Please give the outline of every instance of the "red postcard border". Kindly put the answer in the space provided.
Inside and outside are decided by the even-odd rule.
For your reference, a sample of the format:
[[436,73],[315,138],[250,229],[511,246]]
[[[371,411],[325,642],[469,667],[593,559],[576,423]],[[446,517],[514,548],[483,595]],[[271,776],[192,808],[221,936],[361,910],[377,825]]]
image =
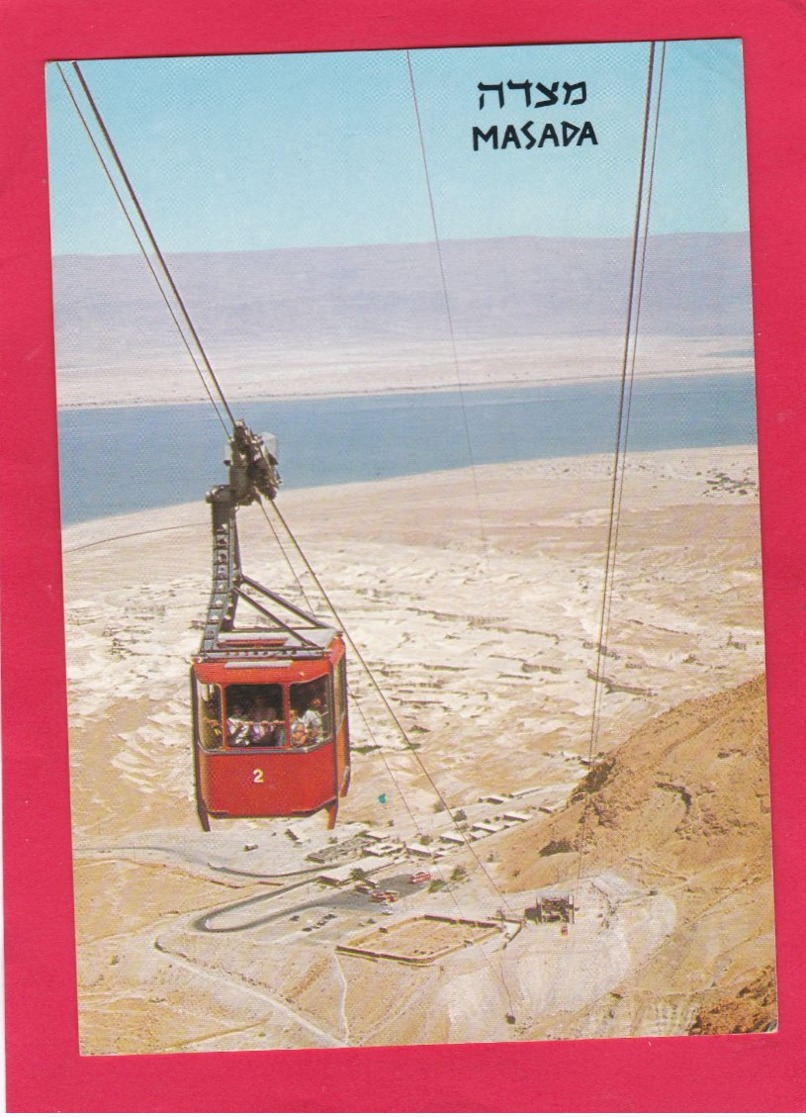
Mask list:
[[[806,967],[802,966],[804,901],[803,645],[806,634],[806,529],[803,512],[804,402],[806,235],[806,5],[797,0],[675,0],[652,6],[638,0],[532,1],[343,0],[339,3],[201,0],[6,0],[0,9],[3,280],[0,473],[7,1104],[10,1111],[609,1111],[801,1111],[805,1103]],[[78,1056],[72,897],[43,63],[52,59],[422,46],[704,38],[742,37],[746,71],[754,309],[757,362],[780,1015],[779,1032],[761,1035],[493,1045],[108,1057]]]

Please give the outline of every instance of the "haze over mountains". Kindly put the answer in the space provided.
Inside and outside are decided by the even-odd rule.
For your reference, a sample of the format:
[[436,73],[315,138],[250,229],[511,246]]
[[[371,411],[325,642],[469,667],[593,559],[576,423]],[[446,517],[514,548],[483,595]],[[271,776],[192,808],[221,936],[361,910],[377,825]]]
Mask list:
[[[341,352],[352,365],[358,353],[364,370],[410,363],[413,352],[429,368],[417,379],[417,387],[440,386],[436,366],[450,358],[450,332],[436,244],[426,243],[187,254],[168,257],[176,282],[209,353],[219,367],[290,360],[300,376],[320,364],[332,378]],[[444,241],[441,249],[451,320],[460,357],[497,359],[499,379],[509,379],[501,364],[508,349],[520,362],[532,359],[528,339],[550,340],[539,375],[549,375],[554,353],[594,356],[593,339],[624,336],[632,246],[630,238],[516,238]],[[54,262],[56,340],[62,388],[92,370],[112,373],[146,367],[163,371],[188,363],[174,326],[141,256],[58,256]],[[678,339],[721,341],[726,355],[747,358],[751,327],[749,240],[745,233],[659,235],[649,238],[640,316],[641,337],[666,339],[679,348]],[[77,404],[68,391],[62,402]]]

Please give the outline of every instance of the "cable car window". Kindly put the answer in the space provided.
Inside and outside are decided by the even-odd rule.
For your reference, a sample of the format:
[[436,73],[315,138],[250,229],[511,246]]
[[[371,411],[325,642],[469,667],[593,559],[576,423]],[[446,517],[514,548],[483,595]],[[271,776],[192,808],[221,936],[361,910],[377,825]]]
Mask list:
[[208,750],[218,750],[222,748],[221,693],[220,687],[215,684],[201,684],[196,689],[198,739],[202,747]]
[[256,685],[231,685],[226,688],[226,731],[228,747],[241,748],[245,747],[280,748],[285,744],[283,709],[283,688],[277,684]]
[[292,747],[303,747],[317,744],[332,737],[332,715],[330,705],[328,675],[303,684],[291,684],[290,689],[290,731]]

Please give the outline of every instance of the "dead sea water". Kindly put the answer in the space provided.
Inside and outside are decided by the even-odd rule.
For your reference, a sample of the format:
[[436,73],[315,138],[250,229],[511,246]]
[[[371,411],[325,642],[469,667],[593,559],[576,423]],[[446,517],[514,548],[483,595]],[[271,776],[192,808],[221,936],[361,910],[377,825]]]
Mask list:
[[[524,388],[469,390],[240,402],[232,410],[258,432],[270,431],[278,437],[281,472],[286,489],[366,481],[512,461],[606,453],[614,449],[620,390],[618,381],[602,380]],[[201,500],[208,489],[225,481],[226,433],[209,403],[65,410],[58,415],[62,518],[64,525],[131,512]],[[627,432],[629,450],[654,450],[752,444],[756,439],[754,376],[750,374],[653,377],[634,381]]]

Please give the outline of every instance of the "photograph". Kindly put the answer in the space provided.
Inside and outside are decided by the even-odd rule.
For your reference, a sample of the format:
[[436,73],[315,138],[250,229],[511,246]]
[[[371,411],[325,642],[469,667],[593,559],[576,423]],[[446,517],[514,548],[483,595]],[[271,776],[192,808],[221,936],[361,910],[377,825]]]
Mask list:
[[757,408],[743,40],[728,35],[677,39],[80,58],[47,61],[45,75],[78,1042],[81,1056],[489,1044],[777,1033],[778,1019]]

